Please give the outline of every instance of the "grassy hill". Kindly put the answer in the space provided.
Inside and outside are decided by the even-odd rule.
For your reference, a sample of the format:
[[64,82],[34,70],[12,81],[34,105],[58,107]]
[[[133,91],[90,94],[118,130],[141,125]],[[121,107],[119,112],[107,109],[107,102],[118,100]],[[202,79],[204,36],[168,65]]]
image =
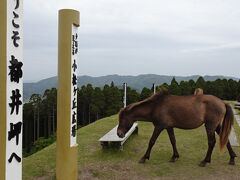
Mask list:
[[[180,159],[177,162],[173,163],[168,162],[172,154],[172,149],[166,131],[163,131],[153,148],[150,160],[143,164],[139,164],[138,161],[145,152],[148,144],[148,142],[153,130],[153,126],[151,123],[139,122],[139,134],[131,136],[129,140],[125,143],[123,152],[112,148],[103,151],[98,141],[98,139],[118,123],[116,115],[98,121],[86,127],[82,128],[78,131],[78,136],[79,152],[78,156],[79,168],[79,179],[139,179],[206,179],[236,179],[240,177],[240,162],[239,158],[236,158],[236,166],[228,166],[229,156],[226,148],[223,153],[220,153],[218,143],[215,147],[212,158],[212,163],[208,165],[204,168],[197,165],[205,156],[207,149],[207,139],[205,130],[203,126],[194,130],[182,130],[176,129],[175,132]],[[54,144],[33,155],[28,157],[23,160],[23,180],[34,179],[55,179],[55,152],[56,144]],[[240,136],[240,129],[236,123],[234,124],[239,140]],[[240,147],[234,147],[235,152],[239,155]]]

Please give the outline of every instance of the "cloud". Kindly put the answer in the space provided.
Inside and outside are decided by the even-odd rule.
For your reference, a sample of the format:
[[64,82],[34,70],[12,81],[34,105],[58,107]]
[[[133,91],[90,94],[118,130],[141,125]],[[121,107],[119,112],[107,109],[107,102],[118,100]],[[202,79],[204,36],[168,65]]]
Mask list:
[[[96,76],[110,74],[122,74],[161,73],[174,75],[203,74],[208,74],[213,73],[212,67],[216,62],[224,62],[232,60],[234,67],[220,63],[215,73],[225,75],[230,75],[234,74],[239,77],[237,68],[234,68],[240,66],[240,61],[236,61],[240,56],[239,52],[240,32],[240,23],[238,23],[240,18],[240,1],[236,0],[187,0],[183,1],[175,0],[171,0],[167,1],[163,0],[123,0],[119,1],[105,0],[83,0],[79,1],[75,0],[52,0],[48,1],[36,0],[24,0],[24,35],[25,78],[28,80],[37,80],[57,74],[58,10],[64,8],[72,8],[80,11],[81,15],[80,38],[80,49],[79,74],[84,74]],[[200,62],[197,67],[193,64],[195,59]]]
[[235,43],[225,44],[213,46],[204,47],[196,48],[184,49],[180,51],[183,53],[188,53],[203,52],[209,52],[218,51],[229,50],[233,50],[235,49],[240,50],[240,41],[239,43]]

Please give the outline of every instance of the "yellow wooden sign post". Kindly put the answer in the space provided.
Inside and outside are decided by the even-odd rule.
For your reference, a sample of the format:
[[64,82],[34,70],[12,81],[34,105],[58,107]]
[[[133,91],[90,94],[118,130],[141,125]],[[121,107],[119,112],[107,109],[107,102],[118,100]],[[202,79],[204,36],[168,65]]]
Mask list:
[[77,77],[76,72],[77,66],[78,44],[78,36],[77,29],[80,24],[80,17],[79,12],[74,10],[68,9],[63,9],[59,11],[58,48],[58,92],[57,99],[58,97],[57,108],[57,138],[56,171],[56,176],[57,180],[76,180],[78,175],[77,155],[78,151],[78,146],[76,140],[76,119],[76,111],[77,107],[76,106],[77,100],[76,96],[77,92]]
[[0,112],[0,143],[1,141],[0,149],[0,180],[4,180],[5,178],[5,170],[6,170],[5,166],[6,148],[6,75],[7,66],[6,63],[7,63],[6,58],[6,45],[7,37],[6,39],[7,27],[7,4],[7,0],[1,0],[0,3],[0,52],[0,107],[1,105]]

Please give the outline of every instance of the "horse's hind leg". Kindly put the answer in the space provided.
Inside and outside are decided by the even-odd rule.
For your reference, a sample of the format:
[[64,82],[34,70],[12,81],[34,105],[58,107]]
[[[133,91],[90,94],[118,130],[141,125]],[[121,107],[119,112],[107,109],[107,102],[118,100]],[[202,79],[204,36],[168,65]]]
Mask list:
[[[227,146],[228,151],[230,156],[230,159],[229,164],[231,165],[235,165],[235,157],[237,157],[231,146],[229,141],[228,141],[226,146]],[[219,135],[220,134],[221,126],[219,125],[216,130],[217,134]]]
[[153,133],[149,142],[149,144],[146,152],[143,157],[139,160],[139,163],[144,163],[147,158],[149,161],[151,150],[152,148],[155,143],[156,140],[163,129],[164,128],[158,127],[155,126]]
[[172,128],[167,128],[167,133],[168,131],[169,138],[171,142],[173,150],[173,155],[170,160],[170,162],[175,162],[179,157],[179,156],[176,146],[176,141],[174,133],[174,129],[171,127]]
[[213,128],[207,128],[209,127],[205,124],[207,134],[208,140],[208,150],[206,156],[204,160],[200,162],[199,166],[204,167],[206,164],[211,162],[211,158],[212,152],[216,142],[215,134],[215,130],[211,129]]

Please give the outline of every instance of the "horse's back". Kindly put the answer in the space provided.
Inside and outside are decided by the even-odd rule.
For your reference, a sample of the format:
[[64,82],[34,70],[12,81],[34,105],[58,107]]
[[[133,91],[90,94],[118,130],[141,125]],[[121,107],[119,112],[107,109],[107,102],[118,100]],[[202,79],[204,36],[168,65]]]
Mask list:
[[204,102],[206,111],[205,116],[205,120],[206,122],[210,122],[218,120],[222,121],[224,117],[226,112],[226,108],[225,104],[222,100],[215,96],[211,95],[203,95],[202,99],[201,99],[203,104]]
[[175,127],[183,129],[192,129],[196,128],[200,126],[207,121],[209,122],[213,121],[217,121],[215,119],[219,117],[222,118],[222,115],[224,118],[225,110],[225,105],[222,100],[214,96],[210,95],[203,95],[193,96],[195,95],[187,96],[179,96],[169,95],[164,101],[158,108],[157,113],[163,123],[167,126]]

